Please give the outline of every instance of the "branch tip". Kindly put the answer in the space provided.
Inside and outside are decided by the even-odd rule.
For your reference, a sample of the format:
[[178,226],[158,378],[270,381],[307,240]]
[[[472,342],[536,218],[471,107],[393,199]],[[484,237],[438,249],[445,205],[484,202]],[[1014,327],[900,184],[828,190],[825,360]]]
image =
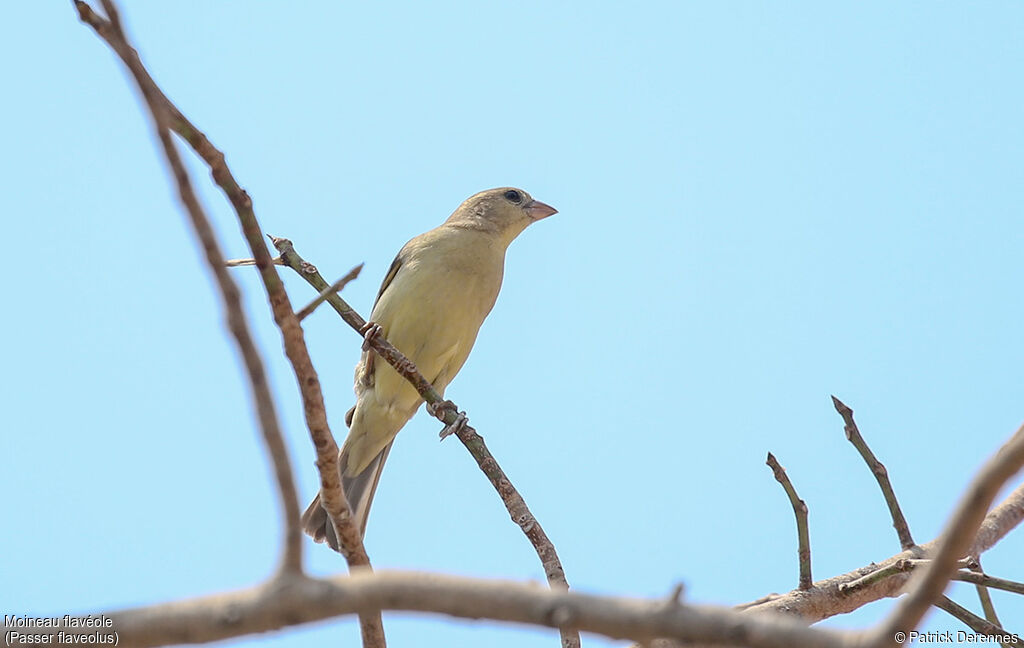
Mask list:
[[907,521],[902,511],[885,467],[876,457],[861,434],[853,416],[853,410],[833,395],[832,399],[836,410],[841,416],[844,422],[844,432],[847,439],[856,449],[876,479],[885,501],[902,549],[907,550],[916,546],[911,534]]
[[685,583],[680,582],[675,584],[669,594],[668,603],[670,607],[679,606],[682,602],[685,589]]
[[775,478],[782,486],[790,501],[796,520],[798,535],[798,552],[799,570],[798,589],[803,590],[811,589],[813,583],[811,571],[811,559],[808,518],[808,508],[805,502],[798,495],[788,476],[773,454],[768,452],[766,463],[772,470]]

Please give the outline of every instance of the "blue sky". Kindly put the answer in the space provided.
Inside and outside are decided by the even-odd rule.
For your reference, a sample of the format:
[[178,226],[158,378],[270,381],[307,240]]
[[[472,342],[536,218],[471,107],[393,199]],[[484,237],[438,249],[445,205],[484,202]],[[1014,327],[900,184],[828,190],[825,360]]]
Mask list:
[[[763,462],[774,451],[809,506],[815,578],[832,576],[896,553],[898,545],[873,477],[846,441],[830,393],[853,406],[863,434],[888,467],[916,540],[934,538],[974,470],[1024,421],[1021,189],[1024,9],[1017,3],[654,3],[627,9],[614,3],[301,3],[125,3],[124,20],[147,65],[162,87],[226,154],[268,233],[285,236],[330,279],[365,261],[364,273],[343,295],[365,315],[393,256],[407,239],[438,224],[467,196],[489,186],[518,185],[561,212],[527,230],[509,251],[503,291],[449,397],[465,409],[556,544],[573,587],[594,592],[660,597],[682,580],[692,600],[733,604],[796,586],[796,534],[788,502]],[[278,510],[236,355],[223,327],[218,299],[174,199],[144,113],[119,63],[65,3],[20,3],[10,8],[0,51],[7,62],[2,204],[9,274],[2,339],[5,468],[0,475],[9,520],[0,530],[0,614],[60,614],[151,603],[250,585],[268,575],[278,551]],[[389,460],[371,517],[366,545],[376,566],[542,581],[540,563],[469,456],[454,440],[437,443],[437,422],[420,413],[403,431]],[[235,272],[267,361],[305,505],[318,486],[295,385],[255,274]],[[360,340],[326,308],[304,326],[336,434],[342,432]],[[392,645],[549,646],[552,632],[389,614],[384,620]],[[236,642],[275,647],[358,641],[354,620]],[[232,213],[199,164],[191,165],[229,256],[247,256]],[[1019,581],[1024,536],[1017,532],[983,558],[987,571]],[[342,571],[340,557],[310,543],[306,562],[316,574]],[[891,607],[886,600],[826,624],[864,628]],[[994,593],[1003,620],[1024,619],[1022,599]],[[285,275],[296,305],[313,296],[301,280]],[[960,629],[945,613],[932,612],[928,629]],[[957,586],[955,598],[977,611],[974,591]]]

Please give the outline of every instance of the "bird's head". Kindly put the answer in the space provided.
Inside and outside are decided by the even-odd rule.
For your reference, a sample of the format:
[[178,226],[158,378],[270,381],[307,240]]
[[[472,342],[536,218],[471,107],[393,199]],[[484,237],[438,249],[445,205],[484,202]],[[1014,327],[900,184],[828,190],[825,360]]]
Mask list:
[[448,224],[497,233],[507,245],[531,223],[557,213],[556,209],[542,202],[535,200],[526,192],[520,189],[509,187],[504,187],[482,191],[465,200],[448,220]]

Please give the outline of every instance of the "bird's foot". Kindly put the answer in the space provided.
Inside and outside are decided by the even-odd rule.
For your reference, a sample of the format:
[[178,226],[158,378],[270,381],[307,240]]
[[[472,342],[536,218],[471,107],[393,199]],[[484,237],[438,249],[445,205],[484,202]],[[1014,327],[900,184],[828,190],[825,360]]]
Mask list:
[[455,421],[443,428],[438,436],[442,440],[453,434],[457,434],[468,427],[468,418],[465,412],[460,412],[455,404],[449,400],[444,400],[437,403],[428,403],[426,407],[429,413],[440,420],[444,421],[449,411],[454,413],[456,417]]
[[382,334],[382,328],[377,324],[369,320],[359,331],[363,335],[364,339],[362,346],[362,351],[369,351],[372,347],[373,341]]
[[436,418],[443,421],[446,413],[450,410],[457,414],[458,412],[457,406],[451,400],[443,400],[436,403],[427,403],[425,407],[428,413]]
[[458,435],[467,429],[472,431],[472,429],[468,424],[468,418],[465,412],[457,412],[456,419],[452,424],[445,426],[438,435],[441,441],[453,434]]

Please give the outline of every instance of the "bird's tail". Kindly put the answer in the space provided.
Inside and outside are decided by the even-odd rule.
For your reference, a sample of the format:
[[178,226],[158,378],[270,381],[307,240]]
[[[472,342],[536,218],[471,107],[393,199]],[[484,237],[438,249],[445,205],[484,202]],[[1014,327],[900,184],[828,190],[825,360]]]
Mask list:
[[[364,536],[370,507],[387,457],[393,443],[388,443],[363,471],[352,477],[346,476],[342,470],[342,488],[353,514],[353,519]],[[325,542],[336,551],[340,551],[339,542],[318,494],[302,516],[302,524],[305,532],[317,542]],[[348,457],[347,451],[343,446],[338,463],[343,467],[347,465]]]

